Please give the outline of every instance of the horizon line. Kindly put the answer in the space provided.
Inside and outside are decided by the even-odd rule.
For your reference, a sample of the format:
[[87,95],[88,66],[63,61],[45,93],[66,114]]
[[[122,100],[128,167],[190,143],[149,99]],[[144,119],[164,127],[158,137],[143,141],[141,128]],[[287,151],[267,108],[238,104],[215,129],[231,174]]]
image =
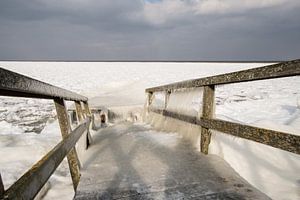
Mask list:
[[0,60],[0,62],[162,62],[169,63],[173,62],[180,63],[273,63],[284,62],[287,60],[125,60],[98,60],[87,60],[89,59],[83,60],[77,60],[65,59],[67,60],[59,59],[56,60],[52,59],[36,59],[32,60],[24,59],[14,59],[16,60],[10,59],[2,59],[4,60]]

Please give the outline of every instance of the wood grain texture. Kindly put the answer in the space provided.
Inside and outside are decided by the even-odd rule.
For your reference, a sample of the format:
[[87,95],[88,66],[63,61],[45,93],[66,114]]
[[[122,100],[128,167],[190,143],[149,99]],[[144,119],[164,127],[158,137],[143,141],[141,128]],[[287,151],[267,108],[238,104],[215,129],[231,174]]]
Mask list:
[[75,101],[75,107],[77,118],[79,123],[84,119],[82,107],[80,102],[79,101]]
[[[202,117],[209,119],[213,118],[214,114],[215,106],[215,87],[213,86],[204,86],[203,95],[203,101],[202,106],[203,104],[202,113]],[[211,140],[211,133],[209,129],[205,127],[201,127],[201,144],[200,148],[202,153],[207,154],[208,154],[209,145]]]
[[[62,138],[63,136],[63,139],[67,138],[68,136],[71,132],[71,128],[70,123],[68,117],[68,115],[64,100],[62,99],[54,99],[55,107],[56,107],[57,115],[60,127]],[[78,156],[75,147],[73,147],[69,153],[68,152],[67,158],[73,183],[74,190],[76,190],[78,184],[80,179],[80,173],[79,169],[80,167]]]
[[25,97],[32,98],[40,98],[47,99],[62,98],[66,100],[88,101],[87,97],[78,94],[40,81],[20,74],[1,68],[0,69],[0,95],[3,96]]

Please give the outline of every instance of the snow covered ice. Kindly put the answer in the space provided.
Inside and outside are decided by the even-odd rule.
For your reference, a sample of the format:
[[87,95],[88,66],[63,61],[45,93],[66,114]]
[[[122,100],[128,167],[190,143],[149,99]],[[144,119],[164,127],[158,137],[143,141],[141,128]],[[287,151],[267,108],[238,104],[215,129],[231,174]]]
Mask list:
[[[0,62],[0,67],[8,69],[81,94],[89,97],[91,104],[96,103],[110,107],[114,110],[122,112],[130,112],[133,108],[138,113],[142,108],[146,99],[144,91],[145,88],[189,79],[203,77],[266,65],[259,63],[136,63],[74,62]],[[0,97],[0,144],[1,148],[0,157],[1,173],[6,188],[14,182],[60,140],[60,134],[55,116],[55,111],[52,101],[43,100]],[[295,77],[226,85],[216,87],[216,117],[227,120],[296,134],[300,134],[300,77]],[[210,147],[210,153],[215,154],[223,158],[243,177],[250,183],[274,199],[295,199],[300,198],[300,156],[260,144],[219,133],[214,133]],[[47,186],[49,190],[43,199],[72,199],[73,195],[71,179],[69,175],[67,163],[63,162],[57,171],[51,178]],[[171,95],[168,108],[179,112],[196,116],[201,106],[201,88],[193,91],[179,91]],[[153,105],[159,107],[163,106],[164,95],[157,95]],[[195,140],[195,146],[200,142]]]

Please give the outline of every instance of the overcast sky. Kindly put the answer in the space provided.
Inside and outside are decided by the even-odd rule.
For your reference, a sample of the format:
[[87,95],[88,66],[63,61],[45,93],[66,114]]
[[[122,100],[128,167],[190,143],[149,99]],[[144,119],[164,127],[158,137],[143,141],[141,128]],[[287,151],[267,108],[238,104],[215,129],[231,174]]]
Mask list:
[[300,0],[294,0],[0,0],[0,60],[15,59],[39,60],[43,59],[64,60],[286,60],[300,58]]

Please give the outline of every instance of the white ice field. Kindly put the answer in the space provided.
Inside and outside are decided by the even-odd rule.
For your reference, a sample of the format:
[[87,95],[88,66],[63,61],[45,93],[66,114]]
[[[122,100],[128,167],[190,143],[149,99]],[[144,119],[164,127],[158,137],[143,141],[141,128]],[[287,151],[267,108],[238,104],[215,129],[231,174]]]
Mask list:
[[[125,120],[131,108],[136,112],[140,111],[145,101],[145,88],[188,79],[203,77],[266,65],[261,63],[149,63],[127,62],[123,63],[111,62],[0,62],[0,67],[5,68],[84,95],[90,98],[92,103],[96,102],[112,108],[118,112],[123,112]],[[0,171],[6,188],[14,182],[27,170],[58,142],[61,138],[52,101],[46,100],[11,98],[0,97]],[[300,77],[278,79],[226,85],[217,87],[216,94],[216,117],[219,118],[300,135]],[[300,156],[250,141],[233,137],[220,133],[214,133],[209,153],[218,155],[223,158],[244,178],[250,183],[273,199],[300,199]],[[45,187],[46,195],[43,199],[73,199],[73,189],[66,162],[64,161]],[[194,115],[199,111],[201,90],[174,93],[171,97],[169,103],[170,109]],[[156,105],[159,106],[159,95],[157,95]],[[173,135],[163,138],[164,142]]]

